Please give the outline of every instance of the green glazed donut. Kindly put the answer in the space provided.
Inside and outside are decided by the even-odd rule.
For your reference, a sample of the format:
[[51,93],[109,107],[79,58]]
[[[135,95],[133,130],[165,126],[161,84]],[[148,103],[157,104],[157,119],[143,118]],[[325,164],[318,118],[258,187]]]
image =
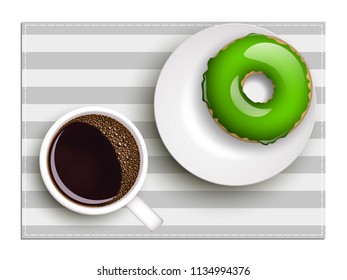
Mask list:
[[[228,133],[237,138],[245,141],[262,143],[266,145],[284,137],[298,125],[304,117],[309,107],[312,94],[312,84],[309,70],[300,54],[284,41],[260,34],[250,34],[234,41],[219,51],[217,55],[208,61],[208,70],[204,73],[202,83],[203,99],[216,123]],[[273,82],[274,89],[272,98],[264,103],[254,102],[247,97],[243,90],[243,83],[253,73],[262,73]]]

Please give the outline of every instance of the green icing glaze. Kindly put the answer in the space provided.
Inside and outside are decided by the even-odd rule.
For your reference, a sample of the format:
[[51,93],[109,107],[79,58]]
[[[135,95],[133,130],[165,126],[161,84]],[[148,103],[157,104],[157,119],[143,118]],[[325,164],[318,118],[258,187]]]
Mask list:
[[[249,35],[236,40],[223,49],[214,57],[208,61],[208,70],[204,73],[202,85],[203,91],[203,99],[212,111],[213,116],[229,133],[248,140],[259,142],[266,145],[286,136],[302,118],[309,106],[311,94],[311,83],[309,71],[305,63],[298,53],[287,44],[274,38],[259,34],[249,34]],[[252,102],[242,90],[242,82],[246,76],[254,71],[263,73],[274,83],[274,90],[272,98],[265,103]]]

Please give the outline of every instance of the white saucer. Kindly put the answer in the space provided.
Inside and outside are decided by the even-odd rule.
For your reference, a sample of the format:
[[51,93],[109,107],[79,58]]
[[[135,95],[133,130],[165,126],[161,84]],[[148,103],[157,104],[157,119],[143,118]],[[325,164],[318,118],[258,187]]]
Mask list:
[[285,169],[297,158],[309,140],[315,121],[315,96],[314,91],[311,104],[307,114],[302,122],[286,137],[278,140],[273,144],[265,145],[241,141],[229,135],[216,125],[209,113],[206,104],[202,100],[202,92],[201,85],[203,74],[206,70],[208,60],[217,54],[219,50],[232,41],[250,33],[258,33],[280,37],[273,33],[255,26],[243,24],[226,24],[211,27],[194,35],[181,44],[168,59],[160,74],[156,87],[154,104],[155,118],[159,133],[166,147],[171,154],[183,167],[196,176],[213,183],[225,185],[245,185],[260,182],[272,177]]

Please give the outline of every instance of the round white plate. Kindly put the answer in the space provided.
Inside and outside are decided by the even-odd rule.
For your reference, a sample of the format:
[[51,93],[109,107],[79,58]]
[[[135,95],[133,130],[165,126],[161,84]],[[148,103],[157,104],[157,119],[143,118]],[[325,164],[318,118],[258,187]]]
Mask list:
[[256,183],[267,179],[281,172],[293,162],[301,152],[309,140],[315,121],[315,96],[314,91],[312,101],[308,112],[303,121],[287,137],[277,140],[274,144],[264,145],[257,143],[250,143],[239,140],[226,133],[214,122],[207,109],[206,103],[202,101],[202,92],[201,85],[203,74],[206,70],[208,60],[217,54],[219,50],[232,41],[250,33],[258,33],[280,37],[264,29],[255,26],[243,24],[225,24],[211,27],[200,32],[189,38],[178,47],[169,58],[162,70],[157,83],[154,102],[155,119],[161,137],[170,154],[187,170],[198,177],[216,184],[229,185],[244,185]]

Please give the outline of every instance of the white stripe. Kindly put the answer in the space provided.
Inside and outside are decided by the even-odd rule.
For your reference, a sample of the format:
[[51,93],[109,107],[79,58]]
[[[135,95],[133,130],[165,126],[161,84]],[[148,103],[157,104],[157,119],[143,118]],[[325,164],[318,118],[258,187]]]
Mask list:
[[164,220],[163,225],[200,226],[228,226],[245,226],[249,225],[256,226],[264,226],[268,225],[285,226],[293,225],[300,226],[310,226],[321,225],[322,221],[322,209],[303,209],[299,208],[295,209],[281,209],[275,208],[269,209],[257,208],[247,209],[249,208],[222,209],[199,209],[192,208],[188,209],[156,209],[156,211]]
[[[23,35],[22,40],[26,42],[26,51],[29,52],[173,52],[178,45],[192,35],[27,35]],[[325,36],[317,35],[281,35],[280,38],[293,46],[297,50],[300,52],[322,52],[322,40],[325,40]],[[24,46],[24,42],[22,45],[22,51],[25,51]]]
[[299,52],[323,52],[325,51],[323,42],[325,41],[325,35],[280,35],[279,37],[286,42],[292,46]]
[[64,208],[57,209],[39,208],[23,209],[23,219],[27,223],[22,225],[32,226],[36,225],[49,226],[65,226],[77,225],[75,226],[84,225],[141,225],[141,223],[128,209],[124,208],[110,214],[98,216],[90,216],[77,214],[68,210]]
[[[324,139],[310,139],[307,145],[301,154],[303,156],[321,156],[325,155],[324,149],[325,141]],[[170,155],[163,143],[160,139],[145,139],[146,144],[149,156],[168,156]],[[42,139],[22,139],[22,156],[38,156],[42,142]]]
[[[28,105],[23,104],[22,108],[26,110],[25,115],[23,112],[23,121],[56,121],[60,117],[70,111],[81,107],[90,106],[89,104],[26,104]],[[92,104],[95,106],[106,107],[115,110],[124,115],[133,121],[154,121],[154,110],[153,105],[149,104]],[[316,121],[324,121],[324,104],[316,104]]]
[[310,139],[306,146],[300,155],[303,156],[324,156],[325,154],[325,139]]
[[253,185],[243,186],[233,186],[229,187],[216,185],[200,179],[190,174],[147,174],[145,182],[141,190],[144,191],[324,191],[325,174],[279,174],[265,181]]
[[[176,47],[189,37],[191,35],[30,35],[24,36],[23,34],[23,43],[26,38],[26,51],[29,52],[170,52],[174,51]],[[24,43],[21,51],[24,51]]]
[[[324,191],[325,174],[280,174],[270,179],[255,185],[234,187],[229,187],[214,185],[209,183],[189,174],[147,174],[146,179],[141,191]],[[22,180],[23,186],[22,191],[45,191],[46,189],[42,181],[40,174],[22,174]]]
[[47,190],[45,187],[40,174],[22,174],[22,190],[23,192],[30,191],[42,191]]
[[[164,220],[163,226],[245,226],[249,225],[256,226],[269,226],[273,225],[278,226],[314,226],[321,225],[324,210],[320,209],[294,208],[296,209],[278,208],[267,209],[259,208],[210,208],[206,209],[198,208],[187,208],[183,209],[169,208],[156,208],[155,210]],[[29,209],[23,209],[23,216],[27,226],[72,226],[81,226],[86,225],[103,226],[117,225],[122,226],[143,225],[128,209],[124,208],[107,215],[97,216],[89,216],[77,214],[65,209],[44,209],[33,208]]]
[[325,70],[310,70],[311,75],[312,79],[313,87],[324,87],[325,85]]
[[315,119],[317,121],[319,121],[324,122],[325,120],[325,104],[316,104]]
[[[96,69],[90,70],[69,70],[65,69],[61,70],[50,70],[47,69],[43,70],[23,70],[23,75],[22,84],[28,87],[58,87],[62,86],[69,87],[79,86],[88,87],[88,86],[95,87],[151,87],[155,86],[160,70],[152,70],[148,69],[144,70],[133,69],[111,70]],[[24,76],[24,72],[26,72],[26,79]]]
[[[70,111],[82,107],[89,106],[91,105],[77,104],[31,104],[27,105],[23,104],[23,110],[25,109],[27,113],[23,114],[23,121],[56,121],[62,116]],[[93,104],[93,106],[103,107],[112,109],[122,114],[128,118],[132,121],[154,121],[154,110],[153,105],[146,104],[142,105],[134,104],[130,105],[126,104]]]
[[[156,85],[157,79],[160,73],[160,70],[145,69],[146,70],[132,69],[113,70],[95,69],[88,69],[84,70],[82,69],[72,70],[66,69],[58,70],[48,69],[40,70],[36,69],[26,70],[23,69],[22,84],[28,87],[79,87],[126,87],[146,87],[144,86],[152,87]],[[314,87],[319,87],[324,86],[324,80],[325,70],[311,70],[311,73]]]
[[39,155],[40,149],[43,139],[22,139],[22,156],[37,156]]

